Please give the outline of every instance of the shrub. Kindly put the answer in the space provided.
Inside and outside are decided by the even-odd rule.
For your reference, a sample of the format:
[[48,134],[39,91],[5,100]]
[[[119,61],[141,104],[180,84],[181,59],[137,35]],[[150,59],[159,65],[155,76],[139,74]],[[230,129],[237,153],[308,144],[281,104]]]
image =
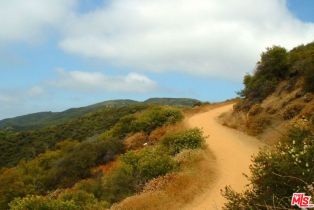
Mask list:
[[252,100],[254,99],[258,102],[265,98],[275,90],[275,88],[279,81],[284,80],[288,73],[287,51],[283,48],[276,46],[266,49],[268,50],[261,55],[261,60],[258,64],[254,75],[246,75],[243,81],[245,88],[238,94],[242,97],[248,98]]
[[123,199],[141,190],[146,182],[152,179],[166,174],[176,169],[177,165],[175,161],[163,151],[156,147],[150,147],[137,152],[132,151],[128,152],[121,157],[121,166],[106,176],[104,177],[103,186],[105,192],[103,196],[104,199],[112,203]]
[[109,136],[120,137],[118,138],[123,138],[127,136],[127,134],[139,132],[144,132],[148,134],[157,128],[166,125],[174,124],[179,121],[183,119],[183,116],[180,110],[174,108],[155,106],[153,106],[143,112],[139,114],[134,114],[126,116],[120,119],[120,120],[111,130]]
[[283,80],[288,74],[288,57],[287,50],[284,48],[278,46],[274,46],[270,48],[267,48],[267,51],[262,53],[261,57],[261,61],[259,63],[256,71],[256,75],[258,76],[263,75],[267,78],[274,78],[278,80]]
[[58,195],[58,199],[65,202],[67,201],[72,202],[76,205],[81,207],[87,205],[85,204],[90,204],[98,202],[97,201],[93,194],[87,192],[82,190],[76,190],[70,189],[64,191]]
[[200,148],[205,145],[204,144],[204,138],[202,134],[202,131],[198,129],[192,129],[174,134],[170,134],[166,136],[161,140],[161,144],[170,152],[170,154],[174,155],[185,149],[193,149]]
[[58,161],[57,165],[54,169],[54,179],[57,184],[62,187],[67,187],[72,185],[80,179],[88,177],[90,174],[90,168],[102,163],[106,163],[113,159],[116,154],[122,152],[124,146],[120,140],[113,138],[107,138],[109,139],[92,141],[91,142],[87,141],[77,145],[72,149],[72,151],[66,154]]
[[153,107],[148,111],[145,112],[140,116],[138,118],[132,125],[133,129],[134,132],[139,131],[143,131],[149,134],[151,132],[155,129],[162,126],[176,123],[183,119],[183,115],[182,114],[179,110],[172,108]]
[[269,78],[264,75],[252,75],[254,76],[247,75],[244,80],[244,82],[245,88],[241,91],[239,93],[240,96],[245,98],[254,103],[256,103],[260,102],[264,99],[274,91],[278,83],[277,79],[273,77]]
[[133,127],[131,126],[132,124],[136,119],[137,118],[133,115],[128,115],[120,119],[120,121],[115,125],[111,131],[111,134],[120,138],[124,138],[127,134],[133,132]]
[[76,183],[73,189],[77,190],[81,190],[92,194],[98,199],[102,198],[101,197],[104,193],[104,191],[102,187],[102,179],[100,178],[94,178],[92,179],[86,179],[79,181],[81,182]]
[[263,131],[266,127],[266,126],[270,124],[270,120],[269,116],[258,115],[258,116],[249,117],[246,124],[248,134],[253,135],[257,135],[263,132]]
[[104,193],[101,198],[111,203],[113,203],[121,200],[135,193],[136,192],[137,182],[136,177],[133,176],[133,171],[131,167],[127,165],[122,165],[122,166],[114,170],[109,174],[105,176],[103,182],[103,187]]
[[145,183],[146,181],[156,177],[164,175],[169,172],[176,168],[176,164],[174,160],[172,160],[170,156],[166,154],[166,152],[161,149],[157,147],[152,147],[144,149],[137,153],[132,151],[125,154],[121,157],[123,163],[131,167],[135,175],[135,176],[139,177],[141,183]]
[[226,209],[269,209],[269,207],[284,209],[289,209],[290,205],[291,197],[294,192],[304,192],[309,195],[314,195],[313,177],[314,171],[314,139],[313,126],[306,120],[301,119],[294,122],[287,135],[276,145],[274,149],[264,149],[253,159],[253,163],[250,167],[252,176],[249,179],[251,188],[241,193],[234,192],[230,187],[226,188],[224,194],[228,201],[226,205]]
[[80,210],[82,209],[78,206],[73,203],[75,202],[69,201],[64,201],[52,199],[47,198],[49,197],[39,196],[29,195],[23,198],[17,198],[10,203],[9,205],[11,210],[24,210],[28,209],[37,210],[57,210],[55,209],[62,210]]
[[147,141],[147,135],[143,132],[139,132],[127,137],[124,141],[125,146],[126,144],[126,148],[127,150],[134,149],[138,149],[143,147],[143,143],[144,145]]
[[250,108],[250,109],[248,113],[249,116],[254,116],[262,112],[263,110],[263,106],[262,108],[260,104],[256,104],[254,105]]

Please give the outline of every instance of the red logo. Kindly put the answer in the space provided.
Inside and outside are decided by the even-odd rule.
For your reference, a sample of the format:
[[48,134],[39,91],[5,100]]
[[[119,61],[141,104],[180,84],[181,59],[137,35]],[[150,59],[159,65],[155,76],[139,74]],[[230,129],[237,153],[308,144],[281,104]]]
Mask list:
[[311,203],[311,196],[306,196],[305,193],[294,193],[292,197],[291,204],[291,206],[296,206],[300,208],[314,208],[314,204]]

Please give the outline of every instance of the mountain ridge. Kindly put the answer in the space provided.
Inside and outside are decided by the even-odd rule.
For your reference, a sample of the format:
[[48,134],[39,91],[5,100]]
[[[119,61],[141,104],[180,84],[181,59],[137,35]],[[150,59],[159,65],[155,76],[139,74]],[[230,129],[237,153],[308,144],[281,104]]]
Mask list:
[[0,129],[19,130],[30,130],[63,123],[69,120],[77,118],[86,114],[97,110],[103,108],[117,108],[130,105],[143,104],[155,104],[162,105],[183,106],[191,107],[195,105],[200,103],[200,101],[195,99],[187,98],[150,98],[144,101],[139,101],[128,99],[123,99],[109,100],[86,106],[68,109],[63,111],[57,112],[48,111],[38,112],[0,120]]

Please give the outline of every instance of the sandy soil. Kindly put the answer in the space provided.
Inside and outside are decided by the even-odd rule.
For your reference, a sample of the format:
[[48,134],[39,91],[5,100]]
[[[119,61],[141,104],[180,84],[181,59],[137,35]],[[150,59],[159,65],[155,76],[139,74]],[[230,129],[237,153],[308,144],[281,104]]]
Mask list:
[[231,110],[233,105],[232,104],[210,110],[206,112],[197,114],[188,119],[188,124],[190,128],[197,127],[202,128],[205,136],[209,136],[206,140],[210,150],[212,151],[216,159],[215,180],[210,189],[207,190],[195,199],[191,204],[186,207],[186,210],[208,210],[221,209],[225,201],[220,192],[226,185],[230,185],[234,190],[241,191],[247,183],[247,181],[242,173],[249,174],[249,166],[251,162],[251,156],[257,153],[259,148],[265,145],[256,139],[236,130],[225,127],[218,123],[217,118],[222,113]]

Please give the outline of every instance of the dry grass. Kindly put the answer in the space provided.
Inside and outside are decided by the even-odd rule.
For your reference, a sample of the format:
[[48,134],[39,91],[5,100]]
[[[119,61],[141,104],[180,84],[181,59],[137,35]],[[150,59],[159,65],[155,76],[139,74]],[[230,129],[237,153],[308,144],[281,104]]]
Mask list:
[[179,172],[169,174],[163,177],[160,177],[149,182],[145,187],[142,193],[128,198],[119,203],[112,206],[111,210],[149,210],[180,209],[185,205],[193,200],[196,196],[207,188],[209,188],[212,180],[215,176],[213,168],[214,163],[214,159],[210,152],[203,150],[187,150],[189,151],[184,151],[176,156],[177,161],[180,162],[182,170]]
[[246,130],[247,115],[242,112],[236,112],[231,111],[224,113],[218,117],[220,118],[218,119],[221,124],[228,127],[239,130],[244,131]]
[[148,138],[148,141],[152,144],[153,144],[159,141],[164,136],[169,133],[177,132],[182,131],[186,129],[187,129],[184,123],[183,122],[173,125],[169,125],[158,128],[151,132],[151,133]]
[[314,121],[314,96],[310,93],[304,94],[300,80],[296,83],[293,90],[288,90],[289,81],[283,81],[277,88],[274,93],[266,98],[262,103],[252,106],[248,112],[241,111],[237,112],[235,111],[222,114],[218,120],[224,125],[239,130],[243,131],[251,135],[256,136],[264,142],[268,144],[276,143],[275,139],[280,139],[280,137],[284,135],[291,120],[299,117],[306,116]]
[[205,112],[215,108],[217,108],[225,105],[237,103],[240,100],[238,99],[231,99],[223,102],[207,104],[203,104],[203,105],[191,108],[190,108],[183,110],[184,114],[185,117],[187,118],[199,113]]
[[146,142],[147,144],[148,138],[148,136],[143,132],[140,132],[133,134],[125,138],[124,142],[123,142],[127,150],[132,150],[139,149],[143,147]]
[[168,125],[158,128],[154,130],[148,135],[143,132],[140,132],[132,134],[128,136],[124,139],[124,144],[127,150],[137,150],[141,149],[146,146],[155,144],[160,140],[161,140],[163,136],[170,133],[177,132],[187,129],[183,121],[182,123],[177,123],[173,125]]

